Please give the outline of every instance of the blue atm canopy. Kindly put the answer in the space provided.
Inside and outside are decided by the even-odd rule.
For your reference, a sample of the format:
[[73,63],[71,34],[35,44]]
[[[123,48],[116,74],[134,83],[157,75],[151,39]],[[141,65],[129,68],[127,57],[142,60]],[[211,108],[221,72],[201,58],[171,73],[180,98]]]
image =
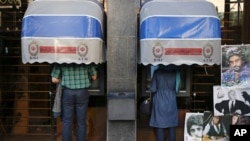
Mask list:
[[140,13],[140,48],[139,63],[146,65],[150,64],[155,65],[162,64],[166,65],[171,64],[180,65],[184,64],[189,65],[195,64],[202,65],[206,64],[211,65],[221,63],[221,32],[220,23],[215,6],[210,2],[203,0],[152,0],[144,3],[141,8]]
[[30,3],[27,9],[23,18],[22,27],[21,39],[22,55],[22,63],[33,63],[37,62],[40,63],[44,62],[53,63],[73,63],[82,64],[80,63],[88,64],[93,63],[97,64],[105,61],[105,49],[103,45],[103,8],[98,1],[92,0],[37,0]]

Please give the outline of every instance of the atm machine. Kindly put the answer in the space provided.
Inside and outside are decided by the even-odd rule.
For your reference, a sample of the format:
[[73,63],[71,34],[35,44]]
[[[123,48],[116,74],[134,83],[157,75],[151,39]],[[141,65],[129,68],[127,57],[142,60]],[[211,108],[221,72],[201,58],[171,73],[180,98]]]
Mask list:
[[[103,4],[96,0],[37,0],[29,3],[28,7],[23,18],[22,24],[21,41],[22,60],[23,64],[46,63],[50,64],[57,63],[61,64],[64,63],[89,64],[96,66],[98,71],[98,80],[93,81],[89,91],[92,98],[96,96],[105,96],[104,88],[105,80],[106,50],[104,43],[104,15]],[[60,130],[60,125],[56,125],[59,130]],[[29,117],[29,115],[25,115],[23,116]]]
[[181,89],[177,97],[189,97],[191,90],[191,69],[192,65],[220,65],[221,61],[221,36],[220,21],[215,6],[211,3],[207,1],[201,0],[146,0],[141,4],[139,25],[140,36],[139,38],[140,42],[138,63],[141,67],[141,87],[140,92],[142,96],[147,96],[151,78],[155,69],[160,64],[166,65],[173,64],[179,67],[181,71],[181,79],[183,80],[181,84]]
[[104,95],[104,64],[106,60],[104,43],[103,20],[104,16],[103,5],[96,0],[88,0],[84,1],[80,0],[76,1],[64,0],[38,0],[30,3],[23,18],[21,38],[22,54],[22,61],[24,64],[29,63],[41,63],[46,62],[51,64],[56,63],[96,64],[99,70],[99,79],[93,83],[90,89],[91,95]]

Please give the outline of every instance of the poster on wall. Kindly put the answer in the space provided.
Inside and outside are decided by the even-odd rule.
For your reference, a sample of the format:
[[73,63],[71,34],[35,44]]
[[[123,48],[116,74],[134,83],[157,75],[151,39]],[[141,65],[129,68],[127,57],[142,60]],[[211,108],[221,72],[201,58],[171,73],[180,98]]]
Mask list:
[[205,111],[202,113],[195,113],[187,112],[185,118],[184,137],[184,141],[230,141],[230,125],[250,125],[250,116],[241,115],[237,114],[229,115],[223,115],[217,116],[219,115],[214,115],[213,111]]
[[222,52],[221,79],[221,85],[224,86],[228,87],[237,86],[245,87],[250,86],[250,55],[250,45],[224,45],[226,46],[222,46]]
[[187,112],[185,116],[185,120],[184,135],[184,141],[202,141],[203,122],[203,113],[193,113]]
[[227,115],[235,115],[233,114],[241,115],[250,116],[250,87],[244,87],[246,88],[240,87],[228,87],[214,86],[213,89],[213,95],[214,111],[214,115],[218,116]]
[[229,135],[230,119],[230,115],[218,116],[214,115],[211,111],[206,111],[204,112],[203,125],[203,141],[229,141]]

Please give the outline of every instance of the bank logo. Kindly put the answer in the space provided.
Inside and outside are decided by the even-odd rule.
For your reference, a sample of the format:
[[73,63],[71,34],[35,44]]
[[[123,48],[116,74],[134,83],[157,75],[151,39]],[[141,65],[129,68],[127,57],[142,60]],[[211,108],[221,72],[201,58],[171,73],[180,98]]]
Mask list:
[[153,51],[153,55],[157,58],[161,58],[164,52],[164,50],[163,46],[159,43],[157,43],[153,48],[152,53]]
[[88,51],[88,46],[86,44],[82,43],[78,46],[77,50],[79,51],[77,51],[79,55],[79,56],[84,57],[87,55]]
[[203,48],[203,53],[204,57],[209,58],[211,57],[213,53],[213,49],[212,45],[208,44]]
[[33,56],[37,56],[39,49],[39,47],[35,41],[32,41],[29,45],[28,50],[30,55]]

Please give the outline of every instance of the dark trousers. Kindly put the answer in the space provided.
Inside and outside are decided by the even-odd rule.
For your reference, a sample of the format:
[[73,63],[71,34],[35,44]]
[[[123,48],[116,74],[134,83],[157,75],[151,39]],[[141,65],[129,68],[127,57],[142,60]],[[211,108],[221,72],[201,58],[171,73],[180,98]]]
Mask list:
[[[176,141],[176,128],[174,127],[170,127],[170,128],[166,128],[166,129],[168,129],[168,141]],[[156,131],[157,141],[165,141],[165,132],[165,128],[161,128],[157,128]]]
[[71,89],[65,88],[63,89],[62,98],[62,120],[63,124],[62,135],[62,140],[65,141],[72,141],[72,130],[74,115],[76,116],[77,130],[77,141],[87,141],[87,127],[86,125],[87,111],[89,99],[89,94],[87,89]]

